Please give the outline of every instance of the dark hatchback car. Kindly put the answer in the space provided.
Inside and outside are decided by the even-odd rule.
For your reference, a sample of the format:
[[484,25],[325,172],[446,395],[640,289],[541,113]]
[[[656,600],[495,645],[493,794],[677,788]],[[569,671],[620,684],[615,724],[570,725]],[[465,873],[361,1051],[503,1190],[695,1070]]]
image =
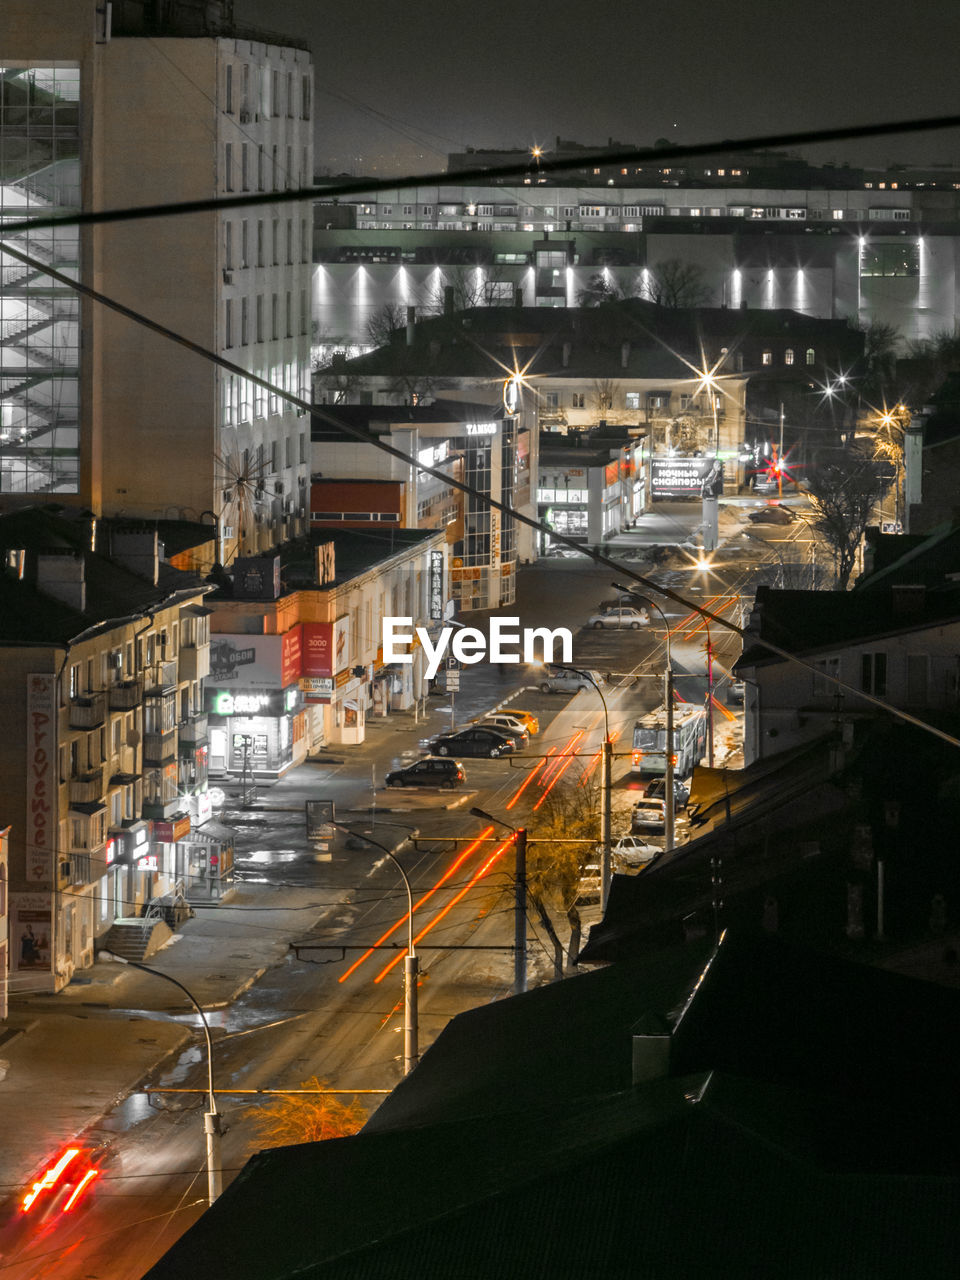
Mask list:
[[[666,799],[666,779],[664,775],[659,775],[651,780],[647,786],[644,795],[650,798]],[[680,810],[687,806],[689,799],[689,787],[682,781],[675,778],[673,785],[675,810]]]
[[465,782],[466,776],[462,766],[457,760],[426,757],[409,766],[391,772],[386,775],[385,782],[387,787],[424,786],[436,786],[450,789]]
[[478,726],[471,726],[457,732],[441,735],[431,740],[429,745],[431,752],[441,756],[455,755],[496,758],[502,755],[515,752],[517,746],[513,740],[498,730],[489,729]]

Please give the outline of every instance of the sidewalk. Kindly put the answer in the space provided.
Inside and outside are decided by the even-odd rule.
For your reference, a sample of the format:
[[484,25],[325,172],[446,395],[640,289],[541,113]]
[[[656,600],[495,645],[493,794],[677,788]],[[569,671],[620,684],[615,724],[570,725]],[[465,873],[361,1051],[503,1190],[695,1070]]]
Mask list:
[[[0,1087],[0,1160],[6,1185],[25,1182],[42,1161],[108,1112],[173,1053],[195,1038],[196,1014],[186,997],[160,978],[117,963],[99,961],[57,995],[40,994],[13,998],[9,1019],[0,1030],[0,1058],[7,1066]],[[147,964],[183,983],[206,1010],[223,1009],[287,954],[289,941],[307,931],[328,907],[315,903],[316,890],[238,886],[222,904],[202,907]],[[248,929],[250,907],[257,907],[255,931]]]

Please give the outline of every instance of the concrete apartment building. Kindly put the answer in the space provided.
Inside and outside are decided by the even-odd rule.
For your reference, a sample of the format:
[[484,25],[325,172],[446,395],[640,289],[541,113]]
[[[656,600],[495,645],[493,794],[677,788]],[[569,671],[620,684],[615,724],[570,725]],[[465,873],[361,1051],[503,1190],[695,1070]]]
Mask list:
[[[81,281],[293,394],[309,394],[311,227],[306,208],[280,199],[285,191],[308,183],[312,172],[312,69],[308,51],[233,25],[231,0],[153,4],[138,0],[10,0],[4,6],[4,38],[0,64],[0,217],[6,220],[155,203],[275,193],[278,199],[249,208],[77,228],[40,229],[11,235],[10,246]],[[120,315],[83,298],[7,253],[0,256],[0,492],[4,503],[51,493],[101,514],[143,518],[211,518],[218,527],[220,560],[269,547],[307,527],[308,419],[274,396]]]
[[9,826],[10,931],[16,946],[10,963],[18,989],[58,990],[93,961],[95,945],[121,920],[141,917],[150,903],[171,908],[207,877],[210,843],[191,833],[211,815],[207,781],[207,724],[203,706],[203,681],[209,670],[209,611],[202,602],[210,587],[168,565],[153,527],[106,525],[90,516],[31,507],[0,518],[0,689],[5,731],[0,742],[0,810]]
[[595,283],[627,295],[684,306],[672,293],[676,278],[664,279],[663,263],[678,262],[694,269],[701,296],[684,302],[721,307],[796,311],[810,317],[895,325],[907,342],[954,328],[960,314],[960,174],[954,171],[908,176],[806,170],[801,176],[783,164],[765,167],[752,178],[741,156],[741,166],[713,165],[699,171],[619,167],[615,176],[599,165],[574,184],[568,174],[489,184],[451,172],[448,183],[416,186],[324,201],[315,210],[313,306],[320,336],[318,355],[370,344],[366,324],[385,307],[415,307],[420,315],[439,312],[447,289],[454,291],[457,308],[479,306],[572,307]]

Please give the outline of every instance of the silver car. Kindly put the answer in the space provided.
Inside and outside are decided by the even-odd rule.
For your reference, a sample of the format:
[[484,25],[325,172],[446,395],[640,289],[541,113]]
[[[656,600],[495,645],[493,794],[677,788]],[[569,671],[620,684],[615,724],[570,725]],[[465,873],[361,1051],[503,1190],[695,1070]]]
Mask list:
[[649,613],[644,609],[628,605],[592,614],[585,624],[596,629],[632,629],[636,630],[649,625],[650,621]]
[[602,689],[605,682],[603,676],[597,671],[582,671],[551,668],[546,668],[539,684],[540,690],[545,693],[575,693],[581,689],[590,689],[595,687],[590,678]]

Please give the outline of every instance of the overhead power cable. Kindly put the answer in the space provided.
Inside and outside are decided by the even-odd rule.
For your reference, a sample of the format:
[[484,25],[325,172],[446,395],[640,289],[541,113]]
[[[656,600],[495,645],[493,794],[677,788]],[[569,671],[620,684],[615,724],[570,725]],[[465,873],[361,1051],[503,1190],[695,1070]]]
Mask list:
[[[397,179],[367,179],[263,193],[245,193],[231,196],[23,219],[3,225],[4,236],[60,226],[89,226],[251,207],[322,200],[405,189],[416,186],[485,183],[498,179],[529,176],[531,161],[450,172],[441,171]],[[539,174],[572,172],[591,166],[672,161],[704,156],[865,139],[874,137],[960,128],[960,114],[837,128],[760,135],[702,143],[588,152],[576,157],[540,158],[536,163]]]
[[549,534],[551,538],[616,573],[638,583],[647,590],[671,600],[785,660],[800,666],[818,678],[954,746],[960,747],[960,740],[931,725],[910,713],[828,674],[786,649],[758,636],[750,636],[735,623],[593,549],[585,548],[570,537],[558,533],[541,522],[486,494],[472,485],[434,467],[422,465],[416,458],[363,428],[341,420],[326,410],[293,394],[129,307],[55,270],[48,265],[1,241],[0,246],[15,259],[196,354],[230,373],[245,379],[280,398],[298,410],[324,422],[357,441],[371,446],[524,524],[536,532]]

